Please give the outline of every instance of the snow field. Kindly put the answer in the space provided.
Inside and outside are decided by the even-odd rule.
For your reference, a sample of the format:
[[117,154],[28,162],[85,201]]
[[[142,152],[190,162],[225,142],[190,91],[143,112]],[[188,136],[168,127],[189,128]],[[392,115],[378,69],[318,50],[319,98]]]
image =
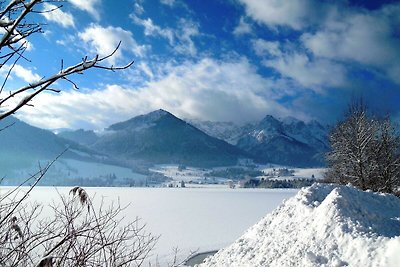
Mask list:
[[363,192],[352,187],[316,184],[308,188],[303,189],[295,196],[289,199],[251,228],[241,237],[231,245],[209,258],[200,266],[338,266],[399,266],[400,258],[400,199],[393,196],[369,192]]
[[[178,260],[183,260],[193,251],[205,251],[223,248],[236,240],[242,233],[266,214],[272,211],[285,199],[291,197],[297,193],[298,189],[238,189],[234,190],[227,188],[144,188],[112,187],[84,187],[89,196],[94,197],[93,202],[97,208],[103,200],[106,206],[112,203],[119,203],[126,208],[121,215],[124,219],[125,224],[139,217],[141,223],[146,224],[146,231],[160,237],[149,259],[153,266],[157,259],[161,266],[167,266],[167,262],[172,262],[174,255],[173,249],[178,247]],[[29,201],[41,203],[44,207],[41,216],[51,216],[52,212],[48,205],[59,201],[59,194],[69,197],[69,191],[72,187],[50,187],[38,186],[30,194]],[[0,187],[0,196],[4,194],[14,187]],[[30,188],[23,187],[21,191],[25,191]]]

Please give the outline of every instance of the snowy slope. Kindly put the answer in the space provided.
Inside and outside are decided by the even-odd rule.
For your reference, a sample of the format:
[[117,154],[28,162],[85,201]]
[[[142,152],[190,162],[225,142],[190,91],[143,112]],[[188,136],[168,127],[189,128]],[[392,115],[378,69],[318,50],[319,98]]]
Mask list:
[[241,136],[246,133],[249,128],[251,128],[251,125],[239,126],[232,122],[216,122],[196,120],[185,120],[194,126],[207,134],[211,136],[225,141],[235,146]]
[[257,162],[264,163],[272,163],[284,165],[288,165],[301,167],[320,166],[324,165],[323,155],[326,151],[328,147],[327,130],[317,122],[313,121],[308,123],[289,117],[282,120],[277,119],[272,116],[268,115],[257,124],[255,124],[251,127],[238,139],[237,146],[250,154],[255,158]]
[[286,134],[291,137],[312,147],[319,151],[328,149],[329,146],[328,141],[328,129],[323,126],[318,122],[314,120],[307,123],[304,122],[291,117],[287,117],[282,120],[282,124]]
[[300,190],[298,194],[286,201],[272,213],[263,218],[259,223],[252,227],[240,238],[231,245],[207,260],[202,266],[394,266],[399,266],[400,260],[400,199],[394,196],[361,191],[351,187],[321,184],[316,184],[310,187]]

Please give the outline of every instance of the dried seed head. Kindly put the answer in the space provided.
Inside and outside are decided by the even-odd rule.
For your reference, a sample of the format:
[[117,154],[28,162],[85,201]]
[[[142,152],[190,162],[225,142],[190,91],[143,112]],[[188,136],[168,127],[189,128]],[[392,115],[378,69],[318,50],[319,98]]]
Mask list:
[[17,217],[13,216],[11,219],[11,229],[12,229],[16,232],[17,232],[18,235],[14,237],[14,239],[23,238],[23,234],[21,229],[17,223]]
[[70,194],[71,194],[71,192],[74,197],[77,196],[79,200],[82,205],[89,205],[89,200],[88,195],[84,189],[78,186],[77,186],[70,190]]
[[37,266],[38,267],[51,267],[55,266],[53,264],[53,257],[51,256],[47,256],[49,257],[42,258],[40,262]]

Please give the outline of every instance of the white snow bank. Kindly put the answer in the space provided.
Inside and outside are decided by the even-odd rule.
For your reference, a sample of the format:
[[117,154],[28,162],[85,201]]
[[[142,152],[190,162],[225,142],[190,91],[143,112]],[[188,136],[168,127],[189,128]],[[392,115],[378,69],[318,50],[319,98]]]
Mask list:
[[201,266],[362,266],[400,266],[400,199],[390,195],[361,191],[352,187],[322,184],[316,184],[310,187],[301,189],[297,195],[287,200],[274,211],[248,230],[245,234],[231,245],[206,260]]

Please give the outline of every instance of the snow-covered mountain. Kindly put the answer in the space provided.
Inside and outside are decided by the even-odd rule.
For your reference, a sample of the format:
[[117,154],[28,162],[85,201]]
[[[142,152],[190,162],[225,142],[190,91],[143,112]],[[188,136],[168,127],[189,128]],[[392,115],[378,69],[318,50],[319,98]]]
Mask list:
[[1,148],[0,155],[5,157],[17,154],[26,157],[32,158],[35,160],[46,158],[54,158],[67,148],[69,148],[64,154],[64,156],[77,159],[81,158],[84,153],[88,154],[92,152],[87,148],[69,140],[63,138],[50,131],[38,128],[30,125],[14,117],[10,116],[0,121],[0,133],[0,146]]
[[304,143],[316,149],[316,150],[320,150],[324,151],[329,148],[328,139],[328,129],[320,124],[320,123],[314,120],[310,121],[311,122],[306,123],[302,121],[291,117],[287,117],[281,121],[286,134],[294,138],[299,141]]
[[259,122],[240,126],[231,123],[221,122],[212,122],[190,121],[194,126],[212,136],[226,141],[237,146],[251,155],[258,161],[264,163],[272,163],[299,166],[316,166],[323,165],[323,154],[327,151],[328,147],[327,129],[316,121],[312,121],[307,123],[290,117],[281,120],[269,115]]
[[[68,153],[73,154],[75,159],[82,154],[73,151],[98,151],[104,155],[108,155],[119,164],[135,161],[154,163],[166,163],[185,164],[195,166],[209,166],[234,165],[238,159],[243,157],[252,158],[261,163],[272,163],[295,166],[317,166],[323,164],[323,153],[328,149],[327,138],[327,130],[316,121],[312,121],[308,123],[292,118],[280,120],[268,115],[261,122],[240,126],[226,122],[207,122],[193,121],[189,124],[164,110],[158,110],[147,114],[135,117],[129,120],[111,125],[106,131],[99,135],[92,131],[81,130],[62,132],[57,135],[35,127],[30,128],[20,121],[20,126],[3,133],[11,135],[2,140],[7,140],[3,147],[3,152],[10,146],[20,146],[22,152],[31,150],[36,153],[59,152],[67,145],[72,145],[72,149]],[[34,141],[28,141],[35,135],[42,136]],[[21,136],[27,132],[29,136]],[[18,141],[11,141],[18,137]],[[14,154],[18,150],[12,149]],[[30,154],[25,152],[20,154]],[[3,124],[7,123],[6,119]]]
[[392,195],[369,192],[365,192],[352,187],[322,184],[316,184],[310,187],[300,190],[298,194],[286,201],[274,211],[248,230],[245,234],[232,244],[206,260],[201,267],[222,266],[240,267],[245,266],[302,266],[306,267],[327,266],[341,266],[392,267],[399,266],[400,258],[400,199]]
[[[84,163],[91,164],[107,161],[107,155],[98,153],[86,147],[69,140],[63,138],[50,131],[38,128],[30,125],[14,117],[10,116],[0,121],[0,148],[0,166],[1,176],[7,178],[2,182],[5,184],[16,184],[23,180],[27,179],[33,173],[37,172],[40,164],[43,168],[48,161],[53,160],[62,153],[61,159],[60,157],[57,163],[67,160],[80,161],[82,166]],[[47,183],[51,179],[57,179],[60,185],[68,172],[74,172],[72,167],[69,169],[53,168],[47,173],[46,178],[43,182]],[[76,171],[75,178],[80,176],[79,171]]]
[[242,157],[246,157],[246,153],[222,140],[210,136],[188,123],[176,117],[170,113],[164,110],[158,110],[147,114],[138,116],[126,121],[111,125],[107,130],[108,133],[103,135],[91,147],[99,151],[110,154],[116,157],[132,160],[143,160],[154,163],[165,163],[184,164],[194,166],[211,166],[232,165],[236,164],[237,160]]
[[250,127],[248,124],[247,127],[242,126],[242,127],[232,122],[214,122],[210,121],[192,120],[185,120],[194,126],[207,134],[211,136],[225,141],[235,146],[240,137],[245,133],[246,129]]

